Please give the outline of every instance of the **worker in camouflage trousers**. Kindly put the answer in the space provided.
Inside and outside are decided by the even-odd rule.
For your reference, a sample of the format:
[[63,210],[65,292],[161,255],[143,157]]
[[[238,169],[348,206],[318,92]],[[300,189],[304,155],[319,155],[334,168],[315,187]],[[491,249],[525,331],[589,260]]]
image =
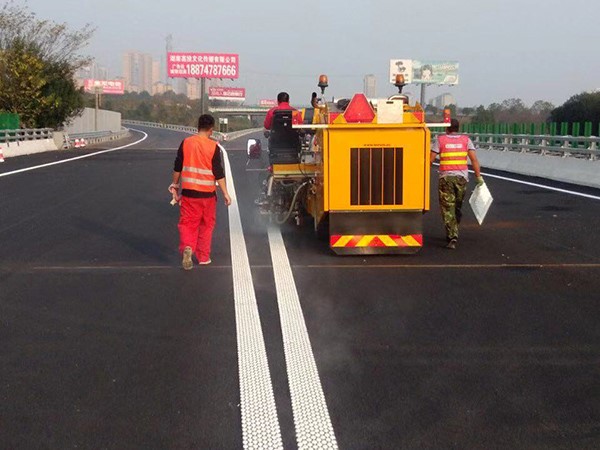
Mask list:
[[459,232],[459,226],[462,215],[462,205],[466,194],[468,181],[468,157],[476,175],[477,185],[484,184],[480,171],[480,166],[476,154],[476,147],[468,136],[458,133],[460,124],[457,119],[452,119],[445,135],[438,136],[433,143],[431,151],[431,160],[432,164],[439,155],[439,180],[438,189],[440,209],[445,228],[447,241],[446,248],[453,249],[457,247]]

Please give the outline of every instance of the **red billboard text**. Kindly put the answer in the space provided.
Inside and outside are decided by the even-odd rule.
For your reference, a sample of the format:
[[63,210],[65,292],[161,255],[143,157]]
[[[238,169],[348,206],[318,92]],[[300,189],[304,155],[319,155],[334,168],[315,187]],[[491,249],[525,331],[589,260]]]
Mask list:
[[276,100],[266,99],[261,99],[259,102],[259,106],[264,107],[273,107],[277,106],[277,102]]
[[218,78],[237,79],[239,76],[239,54],[233,54],[193,53],[168,53],[168,74],[170,78]]
[[214,87],[209,87],[209,99],[222,100],[232,100],[241,101],[245,100],[246,91],[245,88]]
[[93,93],[99,92],[100,93],[112,95],[123,95],[125,91],[124,88],[124,82],[121,80],[102,80],[86,79],[84,82],[84,89],[86,92]]

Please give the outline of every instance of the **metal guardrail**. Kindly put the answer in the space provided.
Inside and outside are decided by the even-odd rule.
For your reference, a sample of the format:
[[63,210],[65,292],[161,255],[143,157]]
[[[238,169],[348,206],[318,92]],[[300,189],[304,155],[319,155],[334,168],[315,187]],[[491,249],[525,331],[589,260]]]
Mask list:
[[[179,125],[168,124],[148,122],[133,120],[122,120],[123,125],[141,126],[153,128],[158,128],[184,132],[192,134],[196,134],[199,130],[195,127],[191,127]],[[262,130],[262,128],[256,128],[227,133],[217,132],[213,132],[213,136],[220,142],[234,139]]]
[[[489,150],[508,152],[529,153],[547,156],[576,157],[575,158],[594,160],[600,159],[600,137],[585,137],[563,136],[539,135],[503,134],[467,133],[471,138],[478,148]],[[438,135],[443,133],[432,133]]]
[[92,139],[105,137],[110,135],[113,133],[110,131],[100,131],[96,132],[74,133],[69,133],[70,138],[87,139]]
[[149,122],[134,120],[122,120],[122,124],[125,125],[142,126],[154,128],[159,128],[193,133],[197,133],[197,128],[179,125]]
[[24,141],[53,139],[53,135],[54,131],[48,128],[44,128],[40,129],[29,129],[7,130],[0,130],[0,142],[7,144],[14,142]]
[[81,133],[67,134],[68,142],[68,146],[71,147],[73,146],[76,139],[84,139],[87,145],[91,145],[111,141],[118,140],[127,137],[129,134],[129,130],[123,127],[119,132],[104,131]]
[[266,107],[246,107],[240,106],[242,107],[213,107],[209,108],[210,112],[214,113],[237,114],[266,114],[270,108]]

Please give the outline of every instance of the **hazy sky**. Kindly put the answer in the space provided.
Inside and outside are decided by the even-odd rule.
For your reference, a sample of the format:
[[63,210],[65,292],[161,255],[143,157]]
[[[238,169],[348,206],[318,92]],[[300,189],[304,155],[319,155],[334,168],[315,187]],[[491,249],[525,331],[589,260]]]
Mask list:
[[[528,105],[539,98],[560,104],[573,94],[600,88],[600,28],[597,21],[600,14],[600,0],[457,0],[453,1],[355,0],[234,0],[224,1],[180,0],[169,2],[145,0],[30,0],[26,3],[39,17],[67,23],[76,28],[91,22],[98,28],[88,51],[102,65],[109,67],[112,76],[121,75],[121,54],[127,50],[137,50],[153,54],[157,59],[164,54],[166,34],[173,34],[175,51],[221,52],[240,53],[240,79],[231,85],[246,87],[248,101],[260,98],[273,98],[279,90],[289,90],[293,102],[306,104],[315,89],[319,73],[328,73],[330,80],[329,96],[347,96],[362,90],[363,75],[373,73],[377,76],[378,96],[387,96],[395,91],[388,83],[389,60],[399,58],[426,60],[458,60],[460,64],[460,85],[456,87],[430,88],[428,97],[447,91],[453,94],[461,106],[491,103],[514,97],[522,98]],[[407,90],[417,95],[420,89],[411,85]]]

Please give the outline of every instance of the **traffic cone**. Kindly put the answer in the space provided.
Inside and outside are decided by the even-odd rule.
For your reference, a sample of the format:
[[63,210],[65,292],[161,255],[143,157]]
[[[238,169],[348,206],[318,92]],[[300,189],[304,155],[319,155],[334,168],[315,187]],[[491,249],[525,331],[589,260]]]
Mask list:
[[2,147],[0,147],[0,163],[4,162],[5,161],[4,159]]
[[87,144],[85,139],[81,139],[80,143],[80,147],[83,148],[85,148]]
[[80,141],[79,139],[75,139],[74,146],[74,148],[80,148],[81,144],[80,146]]

